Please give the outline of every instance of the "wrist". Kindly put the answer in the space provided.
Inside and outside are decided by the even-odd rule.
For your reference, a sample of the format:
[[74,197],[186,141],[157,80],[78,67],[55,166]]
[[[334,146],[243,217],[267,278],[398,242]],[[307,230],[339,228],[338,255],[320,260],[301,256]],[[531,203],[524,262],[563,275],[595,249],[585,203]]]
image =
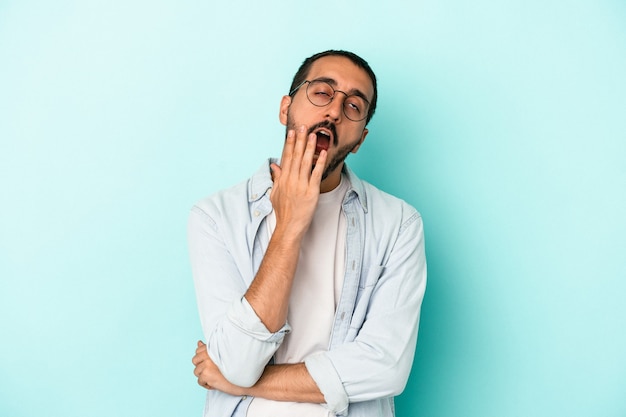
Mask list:
[[276,244],[282,245],[285,249],[292,249],[297,248],[298,250],[304,236],[308,228],[303,228],[302,226],[282,225],[277,223],[277,224],[272,234],[271,240]]

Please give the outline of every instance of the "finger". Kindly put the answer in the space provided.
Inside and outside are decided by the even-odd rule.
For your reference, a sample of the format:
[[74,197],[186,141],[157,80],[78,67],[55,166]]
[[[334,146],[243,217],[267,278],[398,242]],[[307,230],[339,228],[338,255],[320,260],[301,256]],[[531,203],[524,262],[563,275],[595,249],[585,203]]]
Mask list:
[[326,164],[327,157],[328,155],[326,150],[322,150],[319,155],[314,168],[311,175],[311,183],[317,186],[321,183],[322,177]]
[[206,360],[208,355],[206,356],[204,356],[200,354],[196,354],[192,359],[192,364],[194,364],[196,366]]
[[282,172],[282,170],[280,166],[277,164],[273,163],[269,165],[272,172],[272,179],[274,182],[277,181],[280,176]]
[[208,389],[212,389],[213,388],[209,383],[208,375],[203,370],[195,374],[197,378],[198,382],[198,384]]
[[196,353],[201,352],[199,351],[205,350],[206,352],[206,344],[199,340],[197,343]]
[[281,160],[281,166],[283,170],[289,170],[291,164],[291,160],[294,148],[295,142],[295,132],[293,129],[288,131],[287,137],[283,149]]
[[210,384],[201,381],[201,379],[198,379],[197,383],[202,387],[210,390],[214,388],[209,385]]
[[207,352],[207,346],[204,344],[200,344],[202,345],[198,345],[198,347],[196,349],[196,354],[200,354],[204,352]]
[[296,139],[291,159],[291,163],[289,169],[284,168],[287,172],[299,175],[300,173],[302,161],[308,140],[307,141],[308,136],[306,133],[306,126],[302,125],[298,129],[296,133]]
[[192,361],[193,364],[196,365],[201,362],[206,360],[209,359],[209,356],[205,346],[201,347],[200,347],[196,350],[196,354],[193,356]]
[[309,178],[311,174],[311,168],[313,165],[313,159],[315,151],[316,145],[316,135],[312,133],[308,135],[305,149],[300,168],[300,174],[301,178]]
[[195,376],[199,378],[202,373],[204,372],[207,367],[205,363],[204,362],[200,362],[200,363],[196,365],[193,372]]

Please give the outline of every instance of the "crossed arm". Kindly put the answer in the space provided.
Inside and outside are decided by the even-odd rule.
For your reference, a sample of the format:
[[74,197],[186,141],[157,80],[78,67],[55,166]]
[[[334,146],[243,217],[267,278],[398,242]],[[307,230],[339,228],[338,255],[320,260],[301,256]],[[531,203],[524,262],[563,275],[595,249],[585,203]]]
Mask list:
[[309,374],[304,363],[276,365],[267,365],[260,379],[250,388],[236,386],[225,379],[217,367],[208,355],[205,344],[198,340],[198,346],[192,362],[195,366],[194,373],[198,379],[198,384],[207,389],[215,389],[231,395],[241,396],[245,395],[264,398],[270,400],[315,403],[324,403],[324,398],[316,384]]

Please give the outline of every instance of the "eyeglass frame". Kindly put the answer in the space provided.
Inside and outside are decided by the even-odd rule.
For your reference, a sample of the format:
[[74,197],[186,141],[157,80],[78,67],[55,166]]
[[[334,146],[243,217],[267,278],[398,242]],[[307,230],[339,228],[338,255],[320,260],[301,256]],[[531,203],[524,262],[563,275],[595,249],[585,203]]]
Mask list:
[[[342,111],[346,118],[354,122],[358,122],[368,119],[369,111],[371,104],[362,94],[353,94],[349,95],[344,91],[335,89],[327,80],[323,79],[315,79],[313,80],[305,80],[293,89],[289,94],[289,96],[293,96],[305,83],[309,83],[305,92],[305,94],[310,103],[317,107],[323,107],[327,106],[332,103],[332,102],[337,92],[342,93],[346,96],[346,99],[353,96],[358,97],[366,102],[367,106],[366,110],[365,115],[362,119],[356,120],[351,119],[346,113],[344,105],[342,105]],[[333,90],[333,94],[330,98],[329,103],[322,105],[318,105],[313,102],[310,98],[308,94],[308,89],[312,82],[321,82],[326,84]]]

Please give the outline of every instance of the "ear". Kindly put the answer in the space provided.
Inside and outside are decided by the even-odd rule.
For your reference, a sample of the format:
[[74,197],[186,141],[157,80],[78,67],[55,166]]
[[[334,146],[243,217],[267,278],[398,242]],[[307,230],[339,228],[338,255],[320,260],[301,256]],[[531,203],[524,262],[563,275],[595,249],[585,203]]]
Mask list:
[[287,124],[288,116],[287,118],[289,107],[290,105],[292,100],[290,96],[286,95],[282,97],[280,105],[279,117],[280,123],[286,126]]
[[363,129],[362,135],[359,142],[352,148],[351,153],[356,153],[365,139],[368,133],[368,129],[366,128]]

